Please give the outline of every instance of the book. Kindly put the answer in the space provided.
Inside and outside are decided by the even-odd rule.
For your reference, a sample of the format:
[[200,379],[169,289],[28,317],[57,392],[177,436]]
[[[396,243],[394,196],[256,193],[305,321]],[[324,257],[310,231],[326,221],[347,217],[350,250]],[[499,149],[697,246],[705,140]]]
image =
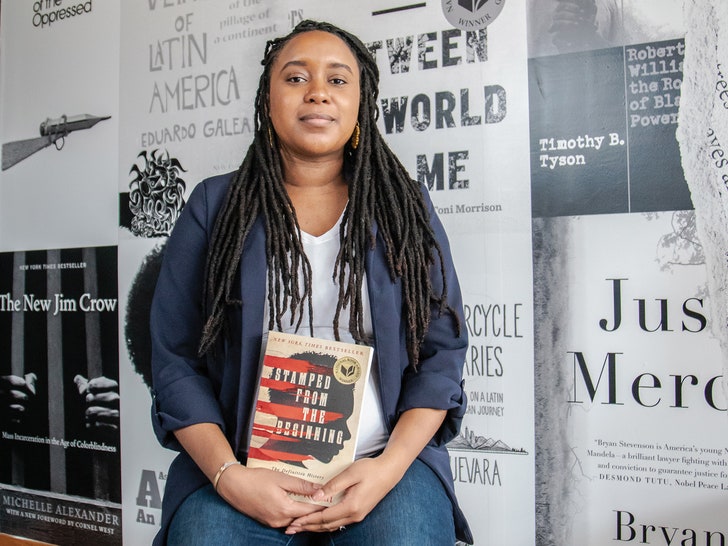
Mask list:
[[[247,466],[276,470],[316,483],[324,484],[352,463],[355,457],[364,390],[367,384],[374,352],[372,347],[293,334],[270,331],[264,351],[256,401]],[[335,504],[341,498],[330,498],[319,502],[303,496],[293,496],[298,500],[327,505]]]

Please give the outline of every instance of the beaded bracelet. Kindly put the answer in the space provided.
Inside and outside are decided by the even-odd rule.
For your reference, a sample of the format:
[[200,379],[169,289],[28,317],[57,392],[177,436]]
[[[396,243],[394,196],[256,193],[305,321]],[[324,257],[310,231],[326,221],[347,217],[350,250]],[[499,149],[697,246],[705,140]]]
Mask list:
[[215,491],[217,492],[218,484],[221,477],[224,471],[230,467],[236,465],[242,464],[237,460],[235,461],[230,461],[223,464],[217,472],[213,480],[213,486]]

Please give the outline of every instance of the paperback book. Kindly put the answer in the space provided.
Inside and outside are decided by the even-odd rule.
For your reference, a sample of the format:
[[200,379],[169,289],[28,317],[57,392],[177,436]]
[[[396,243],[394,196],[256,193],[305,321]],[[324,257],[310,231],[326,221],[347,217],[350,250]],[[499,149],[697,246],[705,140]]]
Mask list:
[[[324,483],[342,471],[355,460],[362,401],[370,370],[374,350],[368,346],[285,333],[270,331],[264,352],[247,463],[247,467],[262,467],[286,473],[316,483]],[[316,503],[329,505],[336,503],[339,499],[332,498]],[[302,497],[298,500],[315,501]]]

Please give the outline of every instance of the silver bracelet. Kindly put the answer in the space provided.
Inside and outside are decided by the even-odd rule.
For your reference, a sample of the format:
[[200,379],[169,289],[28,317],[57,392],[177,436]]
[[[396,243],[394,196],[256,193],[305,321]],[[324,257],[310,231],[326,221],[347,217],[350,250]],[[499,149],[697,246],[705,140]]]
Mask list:
[[238,460],[233,461],[225,462],[220,468],[217,472],[213,480],[213,486],[215,491],[217,492],[218,486],[219,481],[224,471],[230,467],[236,465],[242,465]]

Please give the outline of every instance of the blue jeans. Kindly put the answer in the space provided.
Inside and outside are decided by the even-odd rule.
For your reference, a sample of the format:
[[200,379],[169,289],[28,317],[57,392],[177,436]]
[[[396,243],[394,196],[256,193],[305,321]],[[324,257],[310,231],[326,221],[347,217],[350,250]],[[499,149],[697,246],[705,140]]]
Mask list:
[[274,529],[261,524],[234,509],[215,493],[210,484],[200,489],[185,500],[174,516],[170,525],[167,544],[171,546],[230,546],[239,545],[262,546],[275,545],[288,546],[452,546],[456,543],[451,502],[437,476],[421,461],[415,460],[402,479],[395,487],[366,517],[362,522],[347,525],[344,530],[327,533],[301,533],[286,536],[283,529]]

